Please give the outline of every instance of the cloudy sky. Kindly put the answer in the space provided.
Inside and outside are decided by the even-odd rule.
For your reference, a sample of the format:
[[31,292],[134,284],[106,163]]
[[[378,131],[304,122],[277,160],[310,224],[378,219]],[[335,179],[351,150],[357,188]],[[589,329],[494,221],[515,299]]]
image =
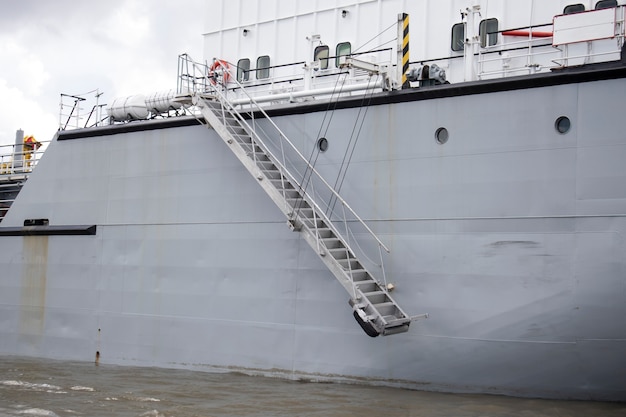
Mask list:
[[15,143],[15,131],[21,128],[26,135],[33,135],[39,140],[51,140],[59,125],[59,106],[61,93],[77,95],[98,89],[102,92],[101,103],[110,103],[114,98],[138,94],[147,94],[176,88],[177,58],[180,53],[188,53],[197,60],[202,59],[202,36],[206,6],[213,0],[102,0],[0,0],[1,7],[0,18],[0,145]]

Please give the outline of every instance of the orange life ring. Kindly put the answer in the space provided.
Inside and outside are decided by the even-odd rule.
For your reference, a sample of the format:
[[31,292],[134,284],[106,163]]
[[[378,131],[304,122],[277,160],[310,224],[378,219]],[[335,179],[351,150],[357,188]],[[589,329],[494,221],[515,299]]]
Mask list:
[[215,59],[212,65],[209,70],[209,77],[213,85],[217,85],[217,77],[221,76],[224,84],[226,84],[230,81],[231,77],[230,70],[230,65],[226,60]]

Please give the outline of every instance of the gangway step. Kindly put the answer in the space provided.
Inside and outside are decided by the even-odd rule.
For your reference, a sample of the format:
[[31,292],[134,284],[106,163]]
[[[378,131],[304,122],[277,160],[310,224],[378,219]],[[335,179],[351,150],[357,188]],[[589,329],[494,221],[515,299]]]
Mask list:
[[389,298],[386,292],[379,290],[380,291],[375,291],[362,294],[373,304],[379,304],[387,302]]
[[361,269],[362,267],[359,261],[353,258],[349,258],[351,259],[339,259],[337,260],[341,267],[345,270],[352,270]]
[[398,311],[397,306],[392,302],[382,302],[384,303],[372,304],[372,306],[383,316],[390,316],[397,317],[396,315]]
[[339,239],[335,237],[330,237],[332,238],[324,238],[320,239],[324,246],[328,249],[335,249],[339,248],[344,247],[344,246],[343,242]]
[[347,248],[343,247],[339,248],[331,249],[328,250],[331,256],[338,260],[341,259],[341,260],[348,259],[355,259],[354,257]]
[[272,170],[262,169],[260,170],[264,175],[264,176],[270,180],[276,180],[276,179],[280,180],[282,176],[282,174],[277,170]]
[[262,160],[255,160],[256,163],[260,168],[269,170],[273,170],[280,173],[280,172],[276,166],[272,161],[266,160],[268,161]]
[[356,284],[364,281],[371,277],[367,271],[361,270],[353,270],[349,271],[345,271],[347,276]]
[[242,148],[249,147],[253,146],[252,145],[252,141],[251,137],[247,134],[245,133],[241,133],[229,132],[233,140],[242,146]]
[[363,280],[361,281],[355,282],[356,288],[362,292],[363,293],[368,293],[376,291],[381,291],[380,286],[376,281],[370,280]]

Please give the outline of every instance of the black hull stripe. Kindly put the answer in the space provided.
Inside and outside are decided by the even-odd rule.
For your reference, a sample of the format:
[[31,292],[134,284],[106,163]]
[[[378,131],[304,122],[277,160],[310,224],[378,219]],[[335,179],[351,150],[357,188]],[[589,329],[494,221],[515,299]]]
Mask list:
[[[374,94],[366,105],[383,105],[482,94],[528,89],[597,81],[626,78],[626,66],[617,63],[601,64],[527,76],[453,84],[449,84],[418,88],[411,88]],[[193,116],[184,116],[150,121],[137,121],[121,124],[74,130],[58,131],[58,141],[159,129],[198,125],[199,123]],[[278,106],[265,110],[272,117],[328,111],[328,101],[321,101],[316,103],[303,103]],[[337,109],[357,108],[363,106],[363,97],[347,97],[339,99],[333,107]]]

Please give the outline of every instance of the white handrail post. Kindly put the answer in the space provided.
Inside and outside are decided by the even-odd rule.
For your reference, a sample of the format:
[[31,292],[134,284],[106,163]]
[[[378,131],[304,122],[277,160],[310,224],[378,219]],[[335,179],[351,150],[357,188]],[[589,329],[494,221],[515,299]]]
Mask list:
[[480,5],[475,5],[470,8],[467,8],[463,13],[467,20],[465,26],[465,42],[464,53],[465,75],[464,81],[473,81],[475,78],[475,61],[474,57],[476,46],[478,43],[476,27],[475,28],[476,22],[475,15],[480,13]]
[[380,245],[378,245],[379,251],[380,261],[381,265],[381,269],[383,277],[385,288],[387,288],[387,280],[386,273],[385,269],[383,256],[382,249]]

